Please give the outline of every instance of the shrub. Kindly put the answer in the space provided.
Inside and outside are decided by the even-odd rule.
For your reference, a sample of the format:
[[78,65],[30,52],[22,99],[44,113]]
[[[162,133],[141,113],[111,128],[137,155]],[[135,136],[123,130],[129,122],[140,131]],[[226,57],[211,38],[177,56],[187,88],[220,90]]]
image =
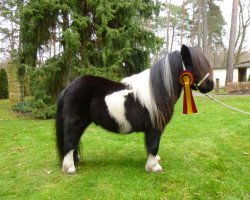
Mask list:
[[40,100],[41,101],[36,101],[33,99],[26,99],[25,101],[17,103],[17,104],[13,106],[13,109],[14,111],[22,114],[31,116],[35,118],[41,119],[45,119],[54,118],[55,116],[56,108],[55,104],[51,105],[47,105],[45,104]]
[[0,69],[0,99],[7,99],[8,97],[8,83],[7,74],[5,70],[4,69]]
[[232,83],[227,83],[226,87],[225,85],[225,90],[230,93],[244,93],[242,94],[250,93],[250,83],[248,82],[240,82],[236,83],[230,82]]
[[13,110],[19,113],[26,114],[28,114],[32,112],[32,105],[31,101],[22,101],[24,102],[20,102],[13,106]]

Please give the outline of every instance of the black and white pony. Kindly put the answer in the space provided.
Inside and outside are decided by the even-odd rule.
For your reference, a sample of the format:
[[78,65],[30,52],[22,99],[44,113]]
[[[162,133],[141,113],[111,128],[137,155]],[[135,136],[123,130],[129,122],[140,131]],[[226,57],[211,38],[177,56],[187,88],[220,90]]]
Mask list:
[[179,98],[183,87],[180,83],[180,75],[183,70],[183,65],[193,73],[195,85],[209,73],[209,76],[198,86],[192,86],[192,89],[197,89],[202,93],[206,93],[212,90],[214,86],[211,67],[204,55],[194,48],[183,45],[180,52],[176,51],[169,54],[160,60],[150,68],[138,74],[123,79],[121,83],[112,81],[104,78],[93,76],[82,76],[72,81],[68,87],[62,91],[59,97],[58,102],[56,121],[57,145],[62,164],[62,171],[66,173],[71,174],[76,172],[75,163],[79,160],[78,151],[78,147],[80,139],[85,129],[93,122],[112,132],[119,133],[145,132],[145,143],[148,156],[145,168],[147,172],[162,172],[162,168],[159,163],[161,157],[157,154],[159,147],[160,139],[165,126],[170,120],[174,111],[174,105]]

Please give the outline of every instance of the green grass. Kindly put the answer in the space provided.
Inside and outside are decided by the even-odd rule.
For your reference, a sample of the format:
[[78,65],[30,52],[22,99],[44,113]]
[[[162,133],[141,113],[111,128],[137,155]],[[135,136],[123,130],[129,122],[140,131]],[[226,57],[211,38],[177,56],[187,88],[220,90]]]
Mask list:
[[[196,103],[199,113],[192,115],[181,115],[182,99],[177,103],[174,117],[166,129],[162,137],[159,153],[162,159],[161,165],[165,171],[161,174],[146,173],[144,167],[146,160],[143,134],[134,134],[123,136],[112,134],[94,125],[89,127],[82,139],[82,161],[77,167],[77,174],[71,176],[63,174],[57,158],[55,146],[54,120],[35,120],[12,113],[9,101],[0,100],[0,199],[40,199],[68,199],[72,200],[79,199],[143,199],[224,199],[229,200],[250,198],[250,117],[222,107],[205,97],[195,97]],[[216,98],[224,102],[243,110],[250,112],[250,96],[220,96]]]

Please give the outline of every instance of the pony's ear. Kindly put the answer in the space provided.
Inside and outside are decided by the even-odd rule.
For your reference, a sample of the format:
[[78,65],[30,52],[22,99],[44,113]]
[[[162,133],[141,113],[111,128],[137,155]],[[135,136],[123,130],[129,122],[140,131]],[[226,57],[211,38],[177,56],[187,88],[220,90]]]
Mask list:
[[187,69],[190,68],[194,67],[193,66],[191,55],[189,49],[186,45],[183,44],[181,48],[181,53],[182,59]]

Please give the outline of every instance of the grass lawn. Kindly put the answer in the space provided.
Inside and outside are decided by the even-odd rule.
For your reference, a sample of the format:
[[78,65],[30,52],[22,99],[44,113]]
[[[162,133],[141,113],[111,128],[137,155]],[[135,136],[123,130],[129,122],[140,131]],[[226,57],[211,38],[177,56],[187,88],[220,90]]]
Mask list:
[[[6,100],[0,100],[0,161],[1,165],[0,176],[0,200],[33,199],[37,200],[44,199],[68,199],[72,200],[79,199],[116,199],[133,199],[137,200],[154,199],[224,199],[229,200],[240,199],[250,199],[250,116],[227,109],[203,96],[195,98],[199,113],[192,115],[182,115],[182,98],[177,104],[174,116],[171,122],[167,127],[162,137],[159,154],[163,160],[161,164],[165,172],[161,174],[146,173],[144,169],[146,158],[144,146],[144,137],[141,133],[124,136],[112,134],[94,125],[89,127],[82,139],[82,160],[77,167],[77,174],[71,176],[63,174],[56,154],[55,143],[54,120],[36,120],[25,117],[12,112],[10,102]],[[250,112],[250,96],[217,96],[219,100],[246,111]]]

